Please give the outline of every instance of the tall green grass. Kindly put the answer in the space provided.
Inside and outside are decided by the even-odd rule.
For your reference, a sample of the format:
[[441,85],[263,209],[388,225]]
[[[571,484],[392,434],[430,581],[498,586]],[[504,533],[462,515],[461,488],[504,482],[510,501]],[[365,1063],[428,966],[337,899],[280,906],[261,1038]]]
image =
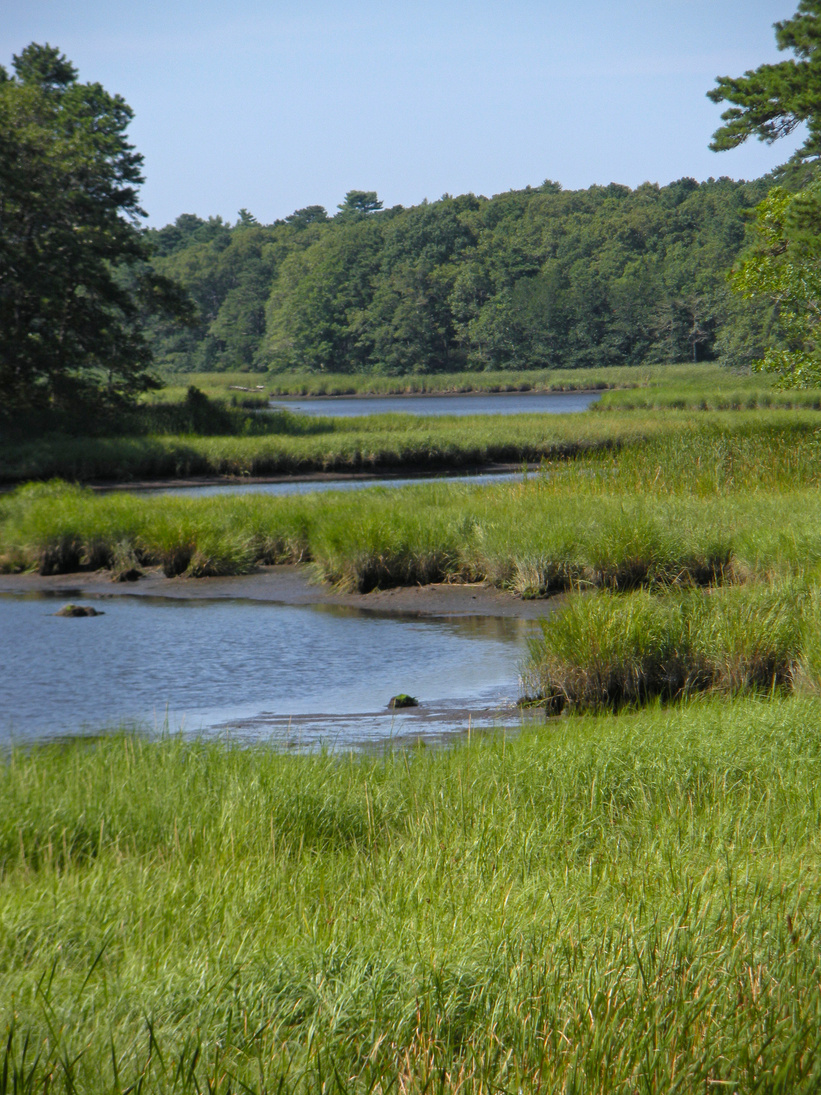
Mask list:
[[261,387],[267,395],[305,397],[379,395],[487,393],[508,392],[605,390],[610,388],[646,384],[669,368],[671,377],[689,376],[693,368],[688,366],[650,366],[645,368],[627,366],[599,369],[557,370],[553,369],[425,374],[401,376],[384,376],[365,374],[323,373],[292,371],[277,373],[224,373],[204,372],[180,374],[166,373],[164,388],[147,394],[145,401],[152,405],[182,400],[189,385],[197,387],[213,399],[239,405],[253,405],[261,399],[256,390]]
[[805,700],[702,703],[614,718],[563,720],[513,739],[500,734],[442,751],[421,750],[373,758],[283,757],[265,750],[120,737],[13,753],[0,770],[0,1092],[427,1092],[552,1091],[615,1095],[646,1091],[816,1092],[821,1078],[819,843],[821,828],[821,706]]
[[289,372],[275,374],[203,373],[167,376],[168,387],[146,397],[152,402],[183,398],[187,385],[195,385],[216,399],[234,398],[242,401],[249,393],[232,392],[231,388],[263,386],[273,396],[338,396],[601,390],[605,393],[599,408],[746,409],[775,406],[820,408],[821,391],[779,391],[770,376],[727,367],[719,363],[611,367],[602,369],[497,371],[410,375],[395,377],[354,374],[333,374]]
[[[0,444],[0,482],[59,477],[78,480],[124,481],[201,475],[264,476],[325,471],[347,472],[476,467],[495,462],[537,462],[545,458],[566,458],[652,436],[661,430],[652,416],[630,415],[615,427],[612,421],[599,421],[588,415],[456,416],[419,417],[412,415],[387,414],[349,418],[302,417],[283,411],[243,417],[249,428],[217,436],[165,433],[90,437],[44,434],[34,439]],[[687,429],[686,424],[678,422],[671,429]]]
[[[743,400],[718,400],[724,375],[717,367],[665,368],[642,380],[652,398],[635,410],[602,402],[602,414],[421,417],[397,414],[369,415],[358,418],[316,418],[281,412],[253,414],[226,407],[224,403],[180,398],[176,403],[145,406],[112,428],[89,429],[87,438],[56,429],[0,442],[0,482],[59,477],[80,480],[130,480],[208,475],[259,476],[318,471],[384,471],[402,468],[436,469],[478,466],[496,462],[531,462],[573,459],[661,440],[664,445],[694,433],[745,433],[786,428],[796,435],[818,429],[817,393],[772,393],[770,380],[740,378],[748,393]],[[703,413],[706,406],[760,409],[743,413]],[[777,402],[784,396],[792,410],[778,414]],[[667,408],[662,416],[657,412],[658,399]],[[675,394],[680,390],[690,393],[682,402]],[[606,395],[616,401],[626,393]]]
[[655,697],[678,699],[706,690],[732,696],[754,691],[766,693],[798,687],[817,692],[821,684],[818,635],[821,628],[821,599],[818,588],[794,582],[660,596],[641,591],[624,596],[602,593],[591,596],[572,596],[556,618],[542,621],[541,635],[530,640],[530,657],[525,673],[525,690],[552,709],[618,708],[626,704],[645,703]]
[[[390,376],[296,372],[269,374],[259,380],[275,395],[325,396],[360,395],[384,395],[487,392],[568,391],[603,389],[647,383],[658,371],[657,367],[642,368],[628,366],[600,369],[559,370],[551,369],[514,371],[508,370]],[[202,378],[207,383],[211,373]],[[672,367],[678,376],[678,367]]]
[[771,376],[712,364],[692,366],[658,367],[648,371],[639,384],[617,386],[620,390],[606,392],[592,408],[596,411],[643,409],[749,410],[759,408],[797,408],[818,410],[821,406],[821,389],[795,390],[779,389]]
[[[64,484],[34,484],[0,497],[0,568],[10,571],[35,568],[44,574],[90,569],[161,565],[168,575],[239,573],[273,562],[312,562],[317,577],[357,589],[441,580],[484,581],[531,598],[578,586],[623,590],[641,586],[710,584],[783,575],[814,576],[821,562],[821,495],[815,483],[819,467],[814,436],[804,446],[785,436],[779,449],[767,434],[757,446],[741,444],[741,457],[733,456],[733,441],[717,446],[717,460],[698,464],[694,453],[710,451],[703,436],[675,450],[666,466],[634,456],[610,465],[606,459],[573,469],[549,468],[521,483],[485,486],[430,483],[404,488],[277,497],[253,493],[205,498],[98,493]],[[775,490],[767,478],[782,482]]]

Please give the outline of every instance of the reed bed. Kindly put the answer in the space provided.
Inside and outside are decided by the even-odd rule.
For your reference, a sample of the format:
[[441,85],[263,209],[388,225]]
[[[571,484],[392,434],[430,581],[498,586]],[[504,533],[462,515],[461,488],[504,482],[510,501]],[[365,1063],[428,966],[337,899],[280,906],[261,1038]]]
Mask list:
[[150,402],[182,399],[188,385],[196,386],[215,399],[257,398],[251,393],[231,391],[239,386],[253,388],[259,384],[272,396],[332,396],[574,391],[600,390],[604,393],[600,408],[754,409],[761,407],[806,407],[818,409],[821,404],[821,391],[778,390],[772,377],[715,363],[700,364],[684,363],[569,370],[552,369],[387,376],[290,372],[274,374],[209,373],[169,374],[167,387],[146,397]]
[[[607,413],[441,416],[386,414],[347,418],[304,417],[284,411],[260,414],[223,409],[206,401],[203,410],[186,406],[148,407],[133,429],[127,424],[102,436],[76,436],[48,430],[34,438],[0,440],[0,481],[10,483],[58,476],[79,481],[123,481],[213,475],[241,477],[328,471],[375,471],[456,469],[498,463],[538,463],[543,460],[579,459],[591,454],[640,446],[649,441],[668,441],[696,432],[746,432],[767,429],[768,414],[778,416],[778,409],[730,413],[703,412],[700,397],[690,410],[614,409]],[[808,407],[781,411],[785,429],[791,415],[790,431],[812,433],[820,423],[812,402]],[[202,421],[202,430],[179,426],[182,421]]]
[[747,410],[769,408],[821,409],[821,389],[779,389],[771,376],[728,368],[716,364],[712,365],[657,368],[651,371],[637,385],[618,385],[619,390],[605,392],[592,409],[596,411],[627,410],[684,410]]
[[816,1092],[821,1081],[821,1026],[819,861],[821,822],[821,706],[813,699],[701,703],[616,717],[565,719],[513,738],[498,733],[446,750],[416,750],[368,758],[284,757],[265,750],[120,736],[11,753],[0,770],[0,1089],[4,1092],[394,1092],[552,1091],[615,1095],[646,1091]]
[[821,626],[821,589],[796,581],[783,583],[655,596],[643,590],[622,597],[604,592],[591,596],[573,595],[556,618],[541,621],[541,634],[530,641],[529,659],[524,675],[526,692],[553,711],[613,708],[646,703],[654,698],[678,700],[701,691],[733,696],[749,692],[770,693],[795,689],[821,692],[821,666],[818,637]]
[[398,376],[323,374],[304,372],[288,372],[266,375],[262,381],[274,395],[326,396],[429,394],[455,394],[481,392],[573,391],[600,390],[647,383],[658,371],[658,367],[623,366],[610,368],[565,370],[553,369],[422,374]]
[[[389,414],[347,418],[317,418],[283,413],[252,416],[248,433],[234,436],[199,436],[194,433],[79,437],[48,433],[33,440],[0,444],[0,480],[8,483],[59,476],[78,481],[126,481],[197,476],[265,476],[322,471],[386,471],[476,467],[497,462],[537,462],[546,458],[566,458],[621,444],[630,444],[660,432],[660,424],[648,415],[627,416],[615,429],[612,421],[599,421],[588,415],[454,416],[421,417],[412,415]],[[673,423],[670,429],[687,429],[685,422]]]

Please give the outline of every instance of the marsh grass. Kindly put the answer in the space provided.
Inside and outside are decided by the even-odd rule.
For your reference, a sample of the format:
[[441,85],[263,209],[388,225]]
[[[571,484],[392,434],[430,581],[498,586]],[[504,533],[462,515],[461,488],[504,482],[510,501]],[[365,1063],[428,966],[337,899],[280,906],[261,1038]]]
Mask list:
[[248,416],[251,428],[222,436],[160,434],[78,437],[50,433],[31,440],[6,441],[0,448],[0,481],[11,482],[57,476],[78,481],[118,481],[212,475],[243,477],[327,471],[336,472],[457,469],[495,463],[569,458],[634,440],[659,429],[651,417],[626,419],[614,433],[612,421],[597,421],[584,415],[550,416],[554,420],[546,424],[544,415],[500,416],[420,416],[387,414],[348,418],[323,418],[280,413]]
[[448,750],[420,750],[368,758],[286,757],[261,749],[120,737],[12,752],[0,771],[0,1090],[7,1092],[205,1092],[542,1091],[604,1093],[711,1090],[811,1093],[818,1089],[821,1017],[818,873],[821,824],[821,708],[813,699],[700,703],[615,717],[561,720],[539,732],[484,737]]
[[524,673],[524,687],[530,698],[542,700],[551,711],[615,708],[649,702],[652,698],[679,699],[704,691],[734,696],[750,692],[770,693],[800,687],[817,692],[820,684],[816,637],[821,627],[821,599],[817,588],[793,581],[771,586],[734,587],[658,596],[642,591],[623,596],[606,593],[571,597],[562,611],[541,623],[541,634],[529,641],[529,660]]
[[[21,431],[0,441],[0,482],[59,477],[80,481],[99,480],[117,481],[209,475],[260,476],[299,472],[461,468],[499,462],[574,460],[660,440],[664,446],[694,430],[717,431],[723,420],[725,433],[761,431],[768,412],[791,408],[796,432],[818,425],[819,392],[775,392],[769,378],[738,376],[716,366],[670,366],[604,371],[605,378],[589,376],[580,386],[636,385],[628,390],[606,392],[595,413],[555,416],[540,415],[447,417],[388,414],[339,419],[297,415],[284,410],[261,414],[241,410],[226,403],[226,386],[175,393],[114,420],[89,422],[83,437],[76,426]],[[541,381],[509,378],[508,388],[571,387],[575,384],[547,371]],[[706,409],[725,409],[723,417]]]
[[[614,411],[540,426],[545,469],[522,484],[481,488],[436,484],[342,496],[181,498],[99,494],[63,483],[37,483],[0,496],[0,560],[6,569],[36,568],[45,573],[109,566],[113,576],[153,564],[172,574],[236,573],[260,563],[312,560],[318,576],[355,588],[438,579],[487,580],[530,596],[578,588],[533,647],[532,688],[564,707],[646,705],[637,711],[550,720],[541,729],[486,735],[439,750],[421,748],[358,757],[283,756],[265,748],[123,735],[8,751],[0,765],[0,1093],[170,1093],[564,1093],[600,1095],[696,1091],[812,1095],[821,1088],[821,898],[821,700],[821,515],[816,412]],[[445,450],[455,459],[522,441],[522,423],[407,423],[394,419],[287,438],[110,439],[109,467],[134,468],[149,450],[159,469],[173,449],[182,467],[261,467],[286,445],[288,461],[374,461]],[[102,450],[82,455],[71,458],[99,468]]]
[[[717,474],[733,472],[727,462],[745,446],[761,459],[767,438],[775,439],[789,474],[788,441],[798,442],[800,454],[817,444],[821,420],[816,410],[765,410],[726,412],[624,410],[601,414],[433,416],[386,414],[349,418],[319,418],[282,413],[245,416],[249,427],[226,436],[164,433],[89,437],[72,437],[57,433],[0,444],[0,480],[7,482],[58,477],[80,481],[125,481],[212,475],[246,477],[326,471],[347,472],[479,468],[494,463],[564,464],[596,467],[620,462],[629,453],[644,467],[649,467],[648,447],[657,454],[661,467],[669,466],[679,452],[679,469],[690,478],[704,474],[694,444],[696,439],[716,451],[704,457],[709,465],[717,462],[724,446],[726,465],[716,464]],[[766,473],[771,481],[780,468],[773,468]],[[689,469],[684,457],[693,456]]]
[[[759,408],[821,408],[821,390],[779,390],[771,376],[725,366],[720,363],[700,364],[630,366],[601,369],[498,371],[392,377],[299,373],[270,374],[259,379],[273,395],[332,396],[490,392],[566,391],[599,390],[604,393],[594,410],[630,409],[749,410]],[[191,382],[217,395],[218,374],[192,374]]]
[[639,586],[715,584],[785,574],[813,575],[821,564],[821,512],[818,489],[819,451],[814,429],[789,428],[779,433],[770,421],[764,430],[736,434],[700,432],[577,462],[549,466],[521,483],[485,486],[431,483],[402,488],[283,497],[249,494],[205,498],[132,495],[120,492],[104,495],[66,484],[33,484],[0,497],[0,564],[5,570],[36,569],[45,574],[109,567],[112,571],[161,564],[168,575],[242,573],[259,564],[312,561],[318,577],[364,591],[379,586],[446,580],[489,582],[530,598],[577,586],[625,590]]
[[659,368],[626,366],[602,369],[559,370],[551,369],[515,371],[508,370],[391,376],[287,372],[267,375],[261,380],[274,395],[324,396],[429,394],[440,393],[559,391],[580,391],[646,384],[657,374]]
[[617,385],[618,390],[605,392],[593,409],[597,411],[635,409],[677,410],[746,410],[770,408],[821,409],[821,389],[779,389],[772,376],[729,368],[718,364],[656,367],[646,372],[640,383]]

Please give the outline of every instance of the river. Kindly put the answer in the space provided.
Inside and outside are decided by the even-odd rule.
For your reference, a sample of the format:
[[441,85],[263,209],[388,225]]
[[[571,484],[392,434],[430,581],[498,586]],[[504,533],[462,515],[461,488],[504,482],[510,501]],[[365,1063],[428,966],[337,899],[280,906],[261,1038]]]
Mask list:
[[278,397],[271,400],[271,409],[287,409],[295,413],[336,417],[347,417],[391,413],[413,414],[422,416],[498,414],[507,415],[529,413],[560,414],[582,412],[602,396],[600,391],[582,391],[578,392],[526,392],[392,395],[386,396],[286,398]]
[[[190,600],[121,595],[84,600],[105,614],[90,618],[63,618],[53,615],[68,598],[39,595],[1,595],[0,604],[0,743],[61,739],[120,726],[156,733],[167,731],[273,744],[284,749],[349,748],[422,737],[432,741],[466,729],[517,723],[518,672],[531,622],[513,618],[384,616],[336,606],[287,605],[240,599]],[[386,705],[396,693],[409,693],[420,700],[420,707],[392,713]]]
[[[122,725],[153,733],[168,731],[271,743],[287,749],[346,748],[413,739],[437,740],[467,729],[516,724],[519,669],[532,621],[487,617],[424,618],[374,614],[340,606],[268,604],[240,598],[215,600],[120,596],[91,601],[105,615],[71,620],[53,615],[66,599],[0,594],[0,743],[60,739]],[[531,392],[276,400],[274,404],[300,413],[344,416],[395,412],[433,415],[563,413],[584,411],[600,393],[535,393]],[[419,483],[420,476],[212,484],[170,489],[172,493],[218,494],[248,491],[283,494]],[[499,482],[522,478],[519,472],[438,477],[438,481],[470,483]],[[394,712],[387,710],[388,699],[400,691],[419,697],[420,707]]]
[[456,475],[419,475],[408,477],[387,475],[381,476],[310,478],[285,478],[272,481],[204,483],[157,487],[139,487],[140,495],[206,496],[257,493],[281,496],[291,496],[317,492],[358,490],[376,487],[398,488],[432,482],[449,484],[476,485],[522,481],[525,474],[538,474],[518,471],[490,472]]

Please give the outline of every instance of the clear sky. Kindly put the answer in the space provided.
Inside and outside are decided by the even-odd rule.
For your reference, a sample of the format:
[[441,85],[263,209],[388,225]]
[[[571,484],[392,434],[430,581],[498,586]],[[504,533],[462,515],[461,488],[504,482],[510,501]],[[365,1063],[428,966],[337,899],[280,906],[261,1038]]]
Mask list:
[[634,187],[647,180],[664,184],[683,176],[755,178],[787,159],[797,141],[768,145],[750,141],[740,149],[715,155],[706,147],[722,110],[704,97],[717,75],[733,75],[779,57],[771,24],[793,14],[798,0],[399,0],[23,0],[0,0],[0,63],[6,65],[30,41],[56,45],[76,64],[82,81],[96,81],[121,94],[136,112],[129,134],[145,158],[142,202],[153,225],[168,223],[181,213],[219,214],[233,222],[242,206],[266,223],[312,203],[334,210],[349,189],[376,190],[387,207],[467,192],[489,195],[554,179],[567,189],[614,181]]

